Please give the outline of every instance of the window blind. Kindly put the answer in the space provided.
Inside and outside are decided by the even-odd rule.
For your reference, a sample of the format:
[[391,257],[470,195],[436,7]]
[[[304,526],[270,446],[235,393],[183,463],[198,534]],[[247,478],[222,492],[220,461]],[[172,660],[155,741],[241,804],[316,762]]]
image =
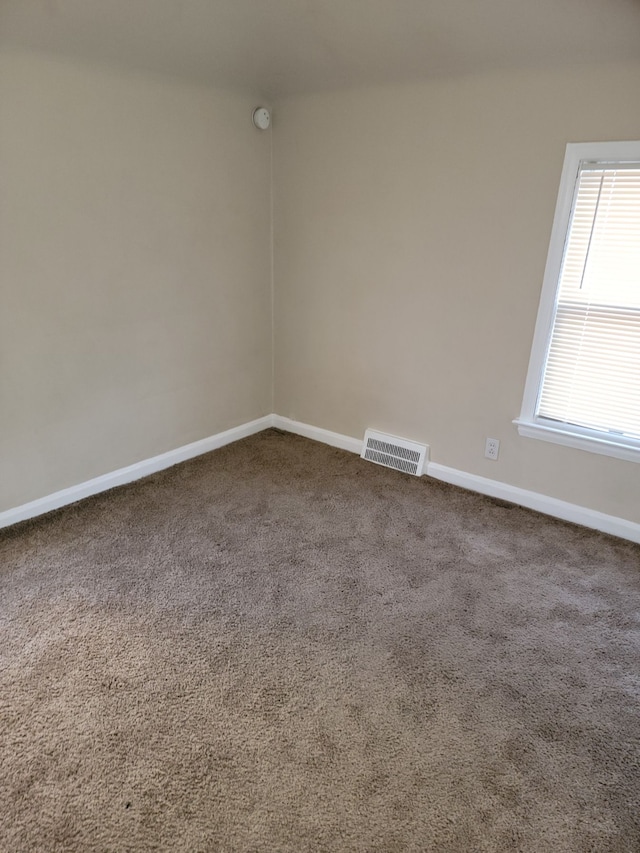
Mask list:
[[640,163],[620,164],[587,163],[580,164],[570,227],[566,243],[556,300],[555,313],[536,412],[538,418],[624,436],[640,440]]

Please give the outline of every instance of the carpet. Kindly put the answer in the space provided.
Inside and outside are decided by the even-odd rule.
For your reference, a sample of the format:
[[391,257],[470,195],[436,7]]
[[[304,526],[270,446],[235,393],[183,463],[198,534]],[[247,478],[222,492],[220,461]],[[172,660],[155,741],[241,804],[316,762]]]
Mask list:
[[372,465],[348,453],[289,434],[269,430],[151,477],[0,532],[0,849],[3,853],[127,851],[395,851],[565,853],[640,851],[640,547],[423,477],[417,479]]

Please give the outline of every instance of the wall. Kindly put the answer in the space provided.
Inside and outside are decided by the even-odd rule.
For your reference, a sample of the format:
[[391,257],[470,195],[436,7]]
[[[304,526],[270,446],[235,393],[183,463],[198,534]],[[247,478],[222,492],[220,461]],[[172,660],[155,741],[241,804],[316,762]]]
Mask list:
[[0,511],[264,415],[272,410],[270,238],[270,134],[260,134],[251,126],[252,97],[51,60],[42,57],[9,53],[0,57],[0,415]]
[[[22,54],[4,54],[0,64],[0,511],[275,411],[279,414],[359,438],[369,426],[430,443],[432,461],[640,522],[640,470],[638,465],[519,437],[511,421],[519,413],[564,149],[566,141],[640,138],[637,98],[640,65],[495,75],[286,99],[275,110],[276,384],[272,404],[269,208],[270,136],[253,131],[249,117],[256,98]],[[485,435],[501,439],[501,459],[495,464],[482,458]]]
[[[275,409],[280,415],[359,438],[368,426],[429,443],[433,461],[640,523],[640,467],[636,464],[520,437],[511,421],[519,414],[564,152],[567,141],[640,138],[640,115],[637,111],[640,65],[482,76],[283,100],[275,111]],[[485,436],[501,439],[500,460],[492,463],[483,458]]]

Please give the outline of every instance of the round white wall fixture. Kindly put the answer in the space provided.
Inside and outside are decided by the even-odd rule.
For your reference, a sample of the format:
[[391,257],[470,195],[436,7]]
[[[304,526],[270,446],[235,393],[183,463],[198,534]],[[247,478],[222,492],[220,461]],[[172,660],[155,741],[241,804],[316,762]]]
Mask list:
[[258,107],[254,110],[252,118],[254,126],[260,130],[266,130],[270,127],[271,118],[269,110],[264,107]]

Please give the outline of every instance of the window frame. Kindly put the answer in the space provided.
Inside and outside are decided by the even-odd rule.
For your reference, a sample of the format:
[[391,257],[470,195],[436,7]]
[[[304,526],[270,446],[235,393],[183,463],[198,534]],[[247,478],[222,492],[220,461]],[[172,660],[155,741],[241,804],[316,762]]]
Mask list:
[[624,436],[618,436],[587,428],[569,424],[550,425],[549,420],[536,416],[536,409],[542,385],[544,368],[555,316],[556,298],[559,286],[566,243],[568,239],[575,193],[581,162],[586,160],[611,164],[622,162],[640,161],[640,141],[624,142],[574,143],[567,144],[558,194],[540,300],[520,417],[514,420],[520,435],[640,463],[640,440]]

